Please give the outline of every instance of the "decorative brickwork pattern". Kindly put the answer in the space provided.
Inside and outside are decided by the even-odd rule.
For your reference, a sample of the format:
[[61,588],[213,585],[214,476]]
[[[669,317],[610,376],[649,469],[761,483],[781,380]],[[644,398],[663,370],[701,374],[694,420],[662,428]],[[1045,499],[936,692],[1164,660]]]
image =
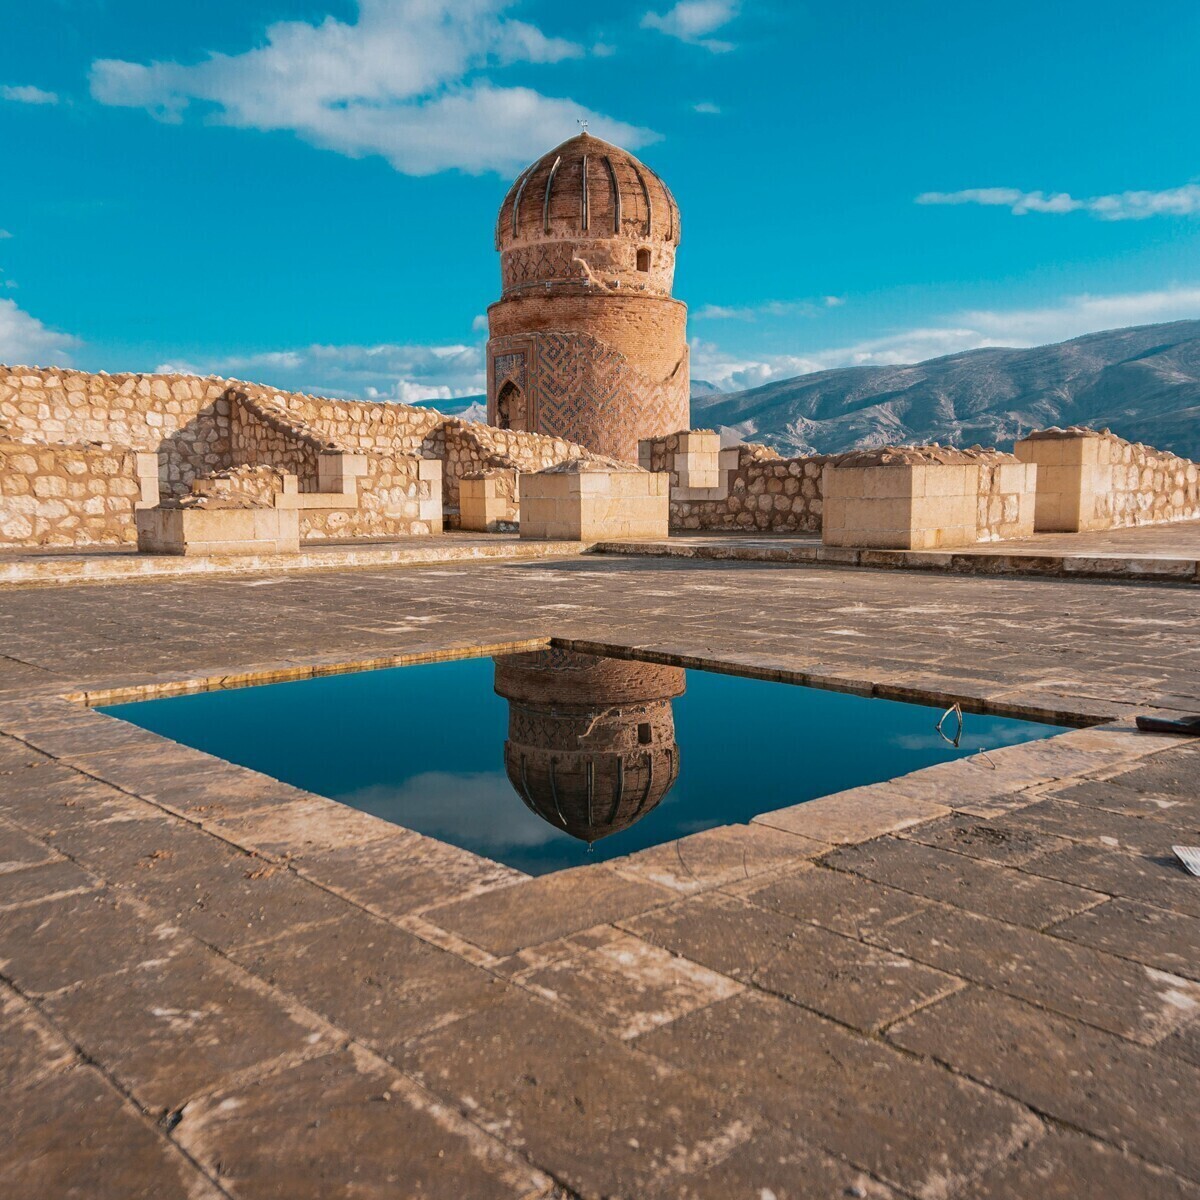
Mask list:
[[[520,342],[531,347],[523,391],[530,422],[538,433],[578,442],[599,454],[636,463],[638,438],[681,427],[690,413],[686,359],[673,377],[656,384],[639,373],[625,355],[594,337],[577,333],[548,332],[522,336]],[[490,345],[496,377],[500,377],[499,361],[512,358],[509,339],[494,339]],[[489,410],[489,421],[495,420],[494,400]]]

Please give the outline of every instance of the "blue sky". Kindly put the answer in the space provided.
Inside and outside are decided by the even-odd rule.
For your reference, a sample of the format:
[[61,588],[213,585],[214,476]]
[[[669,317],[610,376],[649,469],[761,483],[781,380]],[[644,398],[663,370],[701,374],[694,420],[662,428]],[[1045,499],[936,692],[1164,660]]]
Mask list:
[[689,304],[694,375],[733,389],[829,366],[910,361],[985,344],[1033,345],[1113,326],[1200,316],[1200,91],[1195,87],[1200,11],[1194,0],[978,3],[877,0],[644,0],[593,5],[492,0],[217,0],[192,4],[139,0],[0,0],[0,146],[6,166],[0,197],[0,362],[71,363],[101,370],[197,369],[336,394],[424,399],[482,390],[482,313],[499,292],[492,222],[509,181],[526,162],[577,131],[576,119],[640,154],[673,187],[685,229],[674,291]]

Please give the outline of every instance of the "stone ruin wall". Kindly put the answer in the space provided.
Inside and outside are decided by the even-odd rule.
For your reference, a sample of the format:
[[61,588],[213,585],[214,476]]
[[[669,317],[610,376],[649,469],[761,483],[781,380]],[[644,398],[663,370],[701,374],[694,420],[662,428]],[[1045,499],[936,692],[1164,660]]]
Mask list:
[[820,532],[822,516],[822,473],[831,456],[809,456],[785,459],[768,446],[747,443],[736,447],[738,468],[727,473],[727,494],[724,499],[682,499],[677,496],[680,480],[675,464],[680,445],[681,432],[650,440],[648,469],[672,474],[671,527],[680,531],[745,532]]
[[164,495],[179,496],[186,494],[193,478],[230,464],[228,383],[220,379],[178,375],[92,374],[71,370],[0,366],[0,435],[19,443],[54,446],[92,444],[125,450],[158,452],[160,465],[160,485]]
[[134,513],[141,491],[136,469],[136,452],[100,444],[66,443],[49,446],[0,439],[0,547],[40,546],[65,547],[80,545],[116,546],[136,544]]
[[418,458],[442,459],[445,509],[456,510],[460,477],[495,466],[535,470],[590,453],[565,439],[488,428],[418,407],[316,398],[214,377],[88,373],[71,370],[0,366],[0,546],[132,545],[136,542],[134,511],[141,494],[135,454],[148,451],[157,454],[160,495],[169,502],[205,491],[209,477],[241,466],[267,466],[296,475],[300,492],[318,491],[318,454],[338,450],[365,455],[368,469],[359,480],[359,508],[301,509],[301,537],[388,537],[431,532],[420,516],[421,500],[429,498],[430,482],[418,477]]
[[1107,491],[1099,491],[1094,494],[1093,522],[1120,527],[1200,518],[1200,465],[1170,453],[1127,441],[1105,430],[1100,436],[1102,440],[1100,463],[1111,465],[1111,484]]
[[432,409],[402,405],[326,399],[254,389],[249,398],[260,408],[285,413],[297,435],[311,436],[314,445],[376,456],[387,452],[415,457],[437,458],[443,461],[443,502],[448,512],[457,509],[460,478],[494,467],[509,467],[532,472],[574,458],[594,457],[583,447],[566,439],[515,430],[505,430],[444,415]]

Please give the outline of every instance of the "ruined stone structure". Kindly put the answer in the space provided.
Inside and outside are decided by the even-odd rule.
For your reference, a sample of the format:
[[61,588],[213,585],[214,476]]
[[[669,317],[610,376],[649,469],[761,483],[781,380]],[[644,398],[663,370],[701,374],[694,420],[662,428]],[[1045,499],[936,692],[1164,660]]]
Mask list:
[[672,700],[685,692],[685,673],[683,668],[596,658],[563,650],[547,650],[495,659],[495,692],[509,701],[509,729],[504,751],[508,779],[528,808],[551,824],[588,844],[630,826],[657,806],[674,785],[679,773],[679,749],[675,739]]
[[680,216],[674,197],[654,172],[628,153],[584,132],[550,151],[520,174],[501,206],[494,239],[501,256],[502,298],[490,307],[487,364],[488,421],[494,426],[568,438],[602,454],[636,463],[638,440],[686,429],[689,423],[689,376],[685,305],[671,297],[676,248],[680,240]]
[[573,458],[591,457],[585,448],[564,440],[466,422],[427,408],[318,398],[225,379],[174,375],[109,374],[26,367],[0,367],[0,547],[130,545],[137,541],[136,514],[159,503],[228,510],[234,492],[239,506],[298,510],[300,539],[310,540],[440,533],[444,518],[456,515],[461,477],[490,469],[537,471]]
[[1086,531],[1200,518],[1200,467],[1195,463],[1141,444],[1132,444],[1108,431],[1074,427],[1039,431],[1017,443],[1015,453],[1022,461],[1035,464],[1038,470],[1037,529],[1047,531]]

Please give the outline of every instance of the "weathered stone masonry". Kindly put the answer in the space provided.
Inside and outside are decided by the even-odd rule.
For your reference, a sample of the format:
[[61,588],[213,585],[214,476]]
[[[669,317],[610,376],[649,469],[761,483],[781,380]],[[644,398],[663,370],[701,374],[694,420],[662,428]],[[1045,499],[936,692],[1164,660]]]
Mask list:
[[[241,497],[244,502],[299,508],[302,538],[388,537],[441,531],[442,514],[455,514],[461,477],[494,467],[535,470],[590,453],[564,439],[493,429],[448,417],[432,409],[316,398],[213,377],[96,374],[40,368],[0,367],[0,546],[130,545],[136,541],[136,509],[213,493],[212,478],[238,467],[274,467],[272,496]],[[286,496],[285,474],[294,477],[296,495]]]

